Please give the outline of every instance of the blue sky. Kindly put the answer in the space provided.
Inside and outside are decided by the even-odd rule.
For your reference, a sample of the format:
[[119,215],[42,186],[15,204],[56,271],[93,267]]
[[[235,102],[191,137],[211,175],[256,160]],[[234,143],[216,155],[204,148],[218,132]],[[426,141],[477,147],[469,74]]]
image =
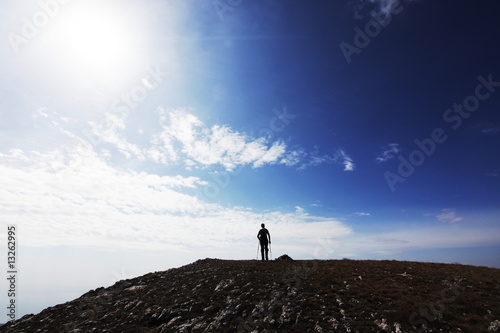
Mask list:
[[256,233],[263,221],[271,232],[274,257],[286,253],[297,259],[320,258],[387,259],[461,263],[500,267],[500,125],[499,4],[494,0],[471,3],[448,1],[247,1],[96,1],[8,1],[0,9],[1,51],[0,198],[1,239],[5,240],[9,223],[19,226],[19,314],[31,313],[74,298],[91,289],[123,279],[186,264],[200,258],[254,259],[257,247]]

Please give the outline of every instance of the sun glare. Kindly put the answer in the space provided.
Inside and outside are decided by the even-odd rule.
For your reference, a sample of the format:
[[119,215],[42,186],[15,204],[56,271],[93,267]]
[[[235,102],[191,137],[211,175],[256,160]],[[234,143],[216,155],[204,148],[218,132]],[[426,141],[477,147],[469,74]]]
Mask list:
[[136,37],[139,32],[134,29],[133,22],[128,22],[124,10],[115,4],[116,8],[96,1],[82,2],[66,7],[61,13],[53,27],[53,44],[58,46],[57,53],[65,67],[72,71],[76,71],[81,74],[87,76],[97,75],[118,78],[124,71],[128,71],[137,63],[140,52]]
[[65,18],[65,27],[64,32],[69,43],[69,49],[74,59],[83,64],[93,67],[109,66],[120,57],[125,55],[128,47],[124,29],[113,22],[112,17],[106,17],[101,13],[89,10],[86,10]]

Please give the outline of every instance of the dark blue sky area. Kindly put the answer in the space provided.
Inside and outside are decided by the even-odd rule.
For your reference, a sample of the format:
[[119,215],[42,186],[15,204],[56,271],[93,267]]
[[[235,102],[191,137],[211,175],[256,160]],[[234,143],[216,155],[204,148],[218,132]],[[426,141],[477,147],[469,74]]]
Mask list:
[[[310,150],[317,146],[321,153],[328,154],[340,146],[358,160],[356,177],[332,181],[328,186],[364,187],[365,191],[356,191],[356,195],[381,204],[405,199],[417,203],[438,197],[448,204],[466,202],[472,206],[495,205],[498,201],[498,181],[485,175],[499,168],[498,152],[499,98],[495,95],[481,103],[479,109],[455,130],[451,129],[452,122],[443,121],[445,111],[474,93],[480,75],[486,78],[491,74],[494,81],[500,81],[500,70],[498,62],[499,6],[495,1],[482,1],[474,5],[449,1],[420,1],[401,4],[402,12],[392,15],[390,21],[359,54],[353,53],[349,65],[339,46],[342,41],[354,45],[355,26],[363,30],[371,18],[368,12],[377,8],[366,4],[361,11],[343,2],[319,1],[312,2],[292,1],[284,3],[254,2],[243,4],[227,15],[222,25],[220,45],[231,41],[219,61],[214,63],[229,81],[228,91],[229,99],[221,110],[233,108],[242,112],[222,114],[222,120],[230,123],[248,119],[243,128],[249,131],[260,121],[265,126],[270,107],[287,106],[290,113],[299,115],[281,136]],[[373,162],[383,147],[390,143],[397,143],[401,154],[407,157],[416,147],[413,140],[429,138],[434,128],[443,128],[448,138],[404,185],[400,183],[397,196],[385,191],[386,183],[382,175],[386,169],[395,170],[398,164],[395,159],[379,164]],[[323,176],[321,183],[328,182],[332,171],[325,167],[316,171]],[[299,172],[296,178],[299,183],[302,177]],[[322,186],[315,188],[321,193]]]

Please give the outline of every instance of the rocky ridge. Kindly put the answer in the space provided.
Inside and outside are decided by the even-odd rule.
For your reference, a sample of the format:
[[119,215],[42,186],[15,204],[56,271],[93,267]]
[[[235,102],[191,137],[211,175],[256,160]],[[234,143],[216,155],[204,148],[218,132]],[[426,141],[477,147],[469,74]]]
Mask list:
[[0,327],[0,332],[65,332],[70,333],[85,332],[396,332],[500,332],[500,269],[450,264],[386,261],[328,260],[294,260],[282,256],[274,261],[204,259],[185,266],[118,282],[111,287],[93,289],[75,300],[46,309],[36,315],[29,315]]

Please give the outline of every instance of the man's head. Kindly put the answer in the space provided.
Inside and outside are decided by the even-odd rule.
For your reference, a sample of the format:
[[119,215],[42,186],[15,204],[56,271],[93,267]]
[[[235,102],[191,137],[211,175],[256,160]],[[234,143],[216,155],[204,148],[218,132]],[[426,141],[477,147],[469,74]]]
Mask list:
[[265,228],[265,224],[263,222],[261,225],[262,228]]

